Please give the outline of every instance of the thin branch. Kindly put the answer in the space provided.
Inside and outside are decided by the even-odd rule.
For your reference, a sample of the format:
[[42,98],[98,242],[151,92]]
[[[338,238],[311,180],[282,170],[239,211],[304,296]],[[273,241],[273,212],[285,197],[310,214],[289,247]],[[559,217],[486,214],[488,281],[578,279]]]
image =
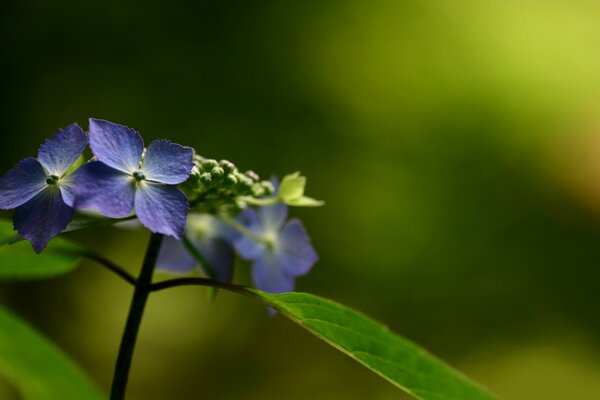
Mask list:
[[137,282],[136,278],[130,274],[123,268],[113,262],[102,256],[90,250],[86,249],[84,253],[76,253],[103,266],[109,270],[117,275],[131,285],[135,286]]
[[195,277],[184,277],[182,278],[176,278],[154,283],[150,285],[150,290],[153,292],[162,290],[174,287],[195,285],[196,286],[204,286],[218,288],[253,297],[252,292],[248,291],[245,286],[220,281],[207,278]]

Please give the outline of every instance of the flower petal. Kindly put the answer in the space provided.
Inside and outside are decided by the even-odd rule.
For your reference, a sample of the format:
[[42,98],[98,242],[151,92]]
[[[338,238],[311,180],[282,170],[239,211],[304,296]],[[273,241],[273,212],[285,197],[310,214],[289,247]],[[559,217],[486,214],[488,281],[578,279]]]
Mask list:
[[21,161],[17,164],[3,176],[0,179],[0,209],[13,209],[27,202],[47,187],[46,180],[46,174],[42,166],[36,159],[29,157]]
[[42,144],[38,152],[38,160],[49,174],[61,177],[75,162],[79,157],[87,145],[87,137],[81,128],[75,123],[58,131],[51,137]]
[[156,140],[149,145],[146,152],[142,166],[142,170],[146,179],[162,183],[171,184],[179,184],[185,181],[190,176],[192,168],[194,164],[192,160],[193,154],[193,149],[176,144],[166,140]]
[[[265,244],[256,241],[247,236],[243,235],[233,242],[235,249],[241,257],[247,260],[255,260],[261,257],[267,249]],[[237,218],[246,228],[258,236],[263,235],[259,224],[257,214],[254,209],[248,208]]]
[[140,160],[144,149],[143,141],[139,134],[134,130],[128,127],[107,121],[93,118],[89,120],[89,140],[91,149],[98,160],[114,168],[126,173],[132,173],[138,169]]
[[75,185],[77,173],[78,169],[77,170],[65,177],[60,179],[59,187],[64,201],[69,207],[74,207],[76,194],[75,189]]
[[187,250],[181,241],[171,237],[165,237],[162,244],[158,257],[156,265],[157,269],[160,270],[180,274],[184,274],[193,271],[197,263],[195,259]]
[[[206,260],[214,270],[216,274],[216,278],[222,281],[230,281],[232,277],[233,266],[234,262],[234,252],[232,246],[223,240],[219,239],[210,239],[199,242],[193,242],[195,248]],[[179,274],[184,274],[192,272],[198,263],[196,259],[189,253],[183,242],[171,237],[166,237],[163,242],[157,261],[157,269],[168,272]],[[204,265],[200,264],[205,274],[209,275]]]
[[258,219],[263,231],[270,232],[278,231],[281,228],[287,217],[288,209],[286,203],[276,203],[278,204],[267,206],[263,206],[258,209]]
[[[217,279],[223,281],[231,281],[233,273],[233,267],[235,258],[233,248],[231,244],[221,239],[208,239],[201,241],[198,245],[198,250],[214,270]],[[205,267],[201,264],[201,268],[203,268],[204,272],[208,275]]]
[[186,196],[177,187],[144,181],[137,188],[134,202],[137,215],[141,223],[154,233],[159,233],[179,239],[183,236],[183,232],[189,207]]
[[75,208],[92,208],[97,210],[107,216],[115,218],[124,217],[131,213],[133,209],[135,188],[132,177],[106,165],[98,161],[93,161],[85,164],[78,169],[75,174]]
[[186,233],[190,238],[213,239],[222,239],[231,243],[237,239],[241,234],[231,226],[210,214],[204,213],[189,213],[186,228]]
[[37,195],[27,203],[17,208],[14,217],[14,225],[19,234],[31,242],[34,249],[38,253],[43,250],[50,239],[65,229],[68,224],[71,220],[73,215],[73,209],[64,203],[60,190],[56,187],[48,187]]
[[294,219],[287,223],[283,229],[279,232],[275,253],[279,261],[288,274],[295,276],[307,274],[318,259],[318,257],[311,244],[308,236],[302,224],[299,220]]
[[259,258],[253,265],[252,276],[257,289],[270,293],[283,293],[293,291],[295,282],[295,278],[287,274],[280,264],[278,262],[276,257],[270,253],[265,253],[263,257]]

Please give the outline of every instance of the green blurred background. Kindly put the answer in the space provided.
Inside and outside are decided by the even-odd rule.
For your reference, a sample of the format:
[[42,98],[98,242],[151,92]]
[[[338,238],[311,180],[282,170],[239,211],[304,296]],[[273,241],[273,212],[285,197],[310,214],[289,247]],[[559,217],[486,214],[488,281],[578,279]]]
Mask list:
[[[327,201],[326,208],[292,210],[303,219],[321,259],[310,275],[299,280],[297,288],[337,300],[366,312],[434,352],[507,399],[600,399],[600,3],[588,0],[433,0],[208,2],[180,1],[20,1],[0,4],[0,114],[2,122],[1,171],[36,151],[40,143],[57,129],[77,120],[85,128],[88,117],[103,118],[137,128],[148,141],[162,136],[195,147],[203,156],[229,159],[264,176],[300,171],[309,177],[308,194]],[[224,292],[213,303],[203,288],[181,288],[152,295],[141,331],[129,391],[130,399],[404,399],[396,388],[279,316],[270,319],[262,307]],[[74,274],[49,281],[1,284],[0,301],[21,314],[73,356],[105,390],[108,386],[132,290],[96,265],[87,264]],[[108,228],[75,237],[137,272],[147,233]],[[239,266],[235,280],[248,283],[247,266]]]

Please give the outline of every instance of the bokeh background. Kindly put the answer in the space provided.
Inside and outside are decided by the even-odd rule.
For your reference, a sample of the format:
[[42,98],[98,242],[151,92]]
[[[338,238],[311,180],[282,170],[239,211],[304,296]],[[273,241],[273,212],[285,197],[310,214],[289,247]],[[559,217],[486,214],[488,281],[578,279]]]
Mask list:
[[[327,201],[325,208],[292,210],[305,222],[321,259],[311,274],[298,281],[298,288],[343,302],[371,315],[445,359],[507,399],[600,399],[600,8],[600,3],[589,0],[431,0],[207,2],[203,1],[20,1],[0,4],[0,112],[2,136],[0,168],[4,172],[24,156],[35,155],[38,145],[58,128],[95,116],[137,128],[148,141],[162,136],[195,147],[203,156],[229,159],[264,176],[300,171],[309,177],[308,194]],[[214,303],[203,288],[181,288],[151,296],[133,365],[129,399],[404,399],[396,388],[281,317],[270,318],[261,306],[222,292]],[[73,274],[48,281],[0,284],[0,301],[20,313],[75,358],[101,387],[107,390],[132,290],[96,265],[86,264]],[[137,272],[147,233],[107,228],[74,236]],[[248,283],[247,265],[239,264],[235,280]]]

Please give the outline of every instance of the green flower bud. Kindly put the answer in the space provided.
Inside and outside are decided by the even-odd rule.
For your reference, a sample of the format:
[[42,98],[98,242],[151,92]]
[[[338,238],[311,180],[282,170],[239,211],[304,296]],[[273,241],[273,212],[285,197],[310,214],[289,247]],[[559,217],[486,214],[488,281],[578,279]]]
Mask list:
[[206,186],[210,186],[212,183],[212,175],[206,171],[199,176],[201,182]]
[[251,188],[254,182],[253,183],[252,179],[247,176],[243,174],[238,174],[237,177],[240,186],[244,188],[249,189]]
[[224,169],[219,166],[215,166],[211,171],[211,173],[214,179],[218,179],[222,178],[225,173]]
[[265,195],[265,191],[263,186],[259,184],[255,184],[252,188],[252,195],[257,198],[262,197]]
[[269,181],[263,181],[260,183],[264,190],[264,194],[267,196],[271,195],[275,192],[275,188],[273,184]]
[[250,170],[249,170],[245,172],[245,175],[254,181],[257,182],[261,179],[260,178],[254,171]]
[[214,168],[218,166],[218,164],[216,160],[212,159],[208,159],[203,161],[201,166],[202,166],[201,170],[206,172],[210,171]]
[[232,174],[227,174],[226,177],[225,181],[228,186],[235,186],[238,184],[238,180],[236,176]]
[[235,165],[231,162],[227,160],[221,160],[219,163],[220,167],[226,172],[224,173],[231,173],[235,171],[236,169]]

